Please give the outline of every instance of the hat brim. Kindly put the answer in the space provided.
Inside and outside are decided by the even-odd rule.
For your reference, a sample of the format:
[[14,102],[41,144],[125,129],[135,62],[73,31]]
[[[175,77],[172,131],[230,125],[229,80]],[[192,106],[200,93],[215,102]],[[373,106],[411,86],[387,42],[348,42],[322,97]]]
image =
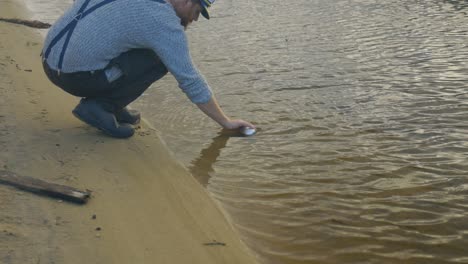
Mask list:
[[201,13],[205,18],[209,20],[210,18],[209,12],[208,12],[207,8],[203,7],[203,8],[201,12]]

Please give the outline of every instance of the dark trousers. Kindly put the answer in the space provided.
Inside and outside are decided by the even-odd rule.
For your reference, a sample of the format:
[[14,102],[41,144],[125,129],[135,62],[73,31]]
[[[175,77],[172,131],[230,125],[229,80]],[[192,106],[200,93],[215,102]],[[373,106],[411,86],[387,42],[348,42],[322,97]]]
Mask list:
[[[154,52],[146,49],[135,49],[124,53],[112,60],[110,64],[105,69],[88,72],[60,73],[58,71],[51,69],[44,59],[43,65],[44,70],[48,78],[56,85],[72,95],[85,98],[92,98],[100,102],[108,111],[117,112],[138,98],[153,83],[168,73],[167,69]],[[111,82],[108,81],[104,72],[108,67],[116,66],[120,68],[124,75]]]

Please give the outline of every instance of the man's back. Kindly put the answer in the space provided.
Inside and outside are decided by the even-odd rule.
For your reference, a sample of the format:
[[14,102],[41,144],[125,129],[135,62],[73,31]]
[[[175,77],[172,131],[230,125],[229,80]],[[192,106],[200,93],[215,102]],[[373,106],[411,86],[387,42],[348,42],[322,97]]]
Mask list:
[[[101,69],[107,66],[111,59],[128,50],[138,48],[147,48],[152,49],[154,44],[148,43],[146,35],[158,35],[169,29],[180,35],[183,29],[180,25],[180,21],[171,6],[163,0],[115,0],[95,9],[85,16],[76,15],[86,0],[77,0],[73,5],[53,26],[50,30],[45,41],[45,49],[49,46],[52,39],[74,19],[78,19],[78,23],[72,33],[64,55],[62,72],[88,71]],[[63,48],[67,34],[65,34],[50,51],[47,61],[51,68],[58,69],[58,61]],[[91,0],[82,14],[97,4],[105,2],[107,0]],[[166,45],[162,43],[158,45]]]

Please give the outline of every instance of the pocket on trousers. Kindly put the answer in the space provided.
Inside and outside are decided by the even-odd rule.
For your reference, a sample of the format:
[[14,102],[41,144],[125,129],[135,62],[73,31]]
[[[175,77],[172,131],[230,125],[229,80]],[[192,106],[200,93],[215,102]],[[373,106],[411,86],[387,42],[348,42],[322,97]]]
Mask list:
[[123,76],[123,71],[116,65],[113,66],[105,70],[104,72],[108,82],[111,83],[118,79],[122,76]]

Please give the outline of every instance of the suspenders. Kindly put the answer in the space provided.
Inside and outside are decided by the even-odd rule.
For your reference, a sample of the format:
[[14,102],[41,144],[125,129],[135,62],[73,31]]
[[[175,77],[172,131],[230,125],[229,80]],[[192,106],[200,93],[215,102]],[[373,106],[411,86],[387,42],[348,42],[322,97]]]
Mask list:
[[43,60],[47,59],[52,49],[57,43],[59,41],[65,36],[66,38],[60,54],[58,66],[58,72],[60,73],[63,63],[64,56],[70,40],[71,36],[79,21],[84,18],[92,12],[101,7],[117,0],[105,0],[95,5],[88,9],[89,10],[84,11],[89,4],[90,0],[86,0],[80,8],[73,20],[62,29],[58,34],[58,35],[53,38],[43,55]]
[[[103,6],[118,0],[104,0],[101,2],[96,4],[85,11],[86,8],[91,0],[86,0],[80,8],[73,20],[62,29],[52,40],[43,55],[43,60],[47,59],[53,47],[65,36],[66,38],[60,54],[58,66],[58,74],[61,71],[63,63],[64,56],[70,40],[71,36],[79,21],[97,9]],[[167,3],[163,0],[148,0],[150,1],[162,3]]]

